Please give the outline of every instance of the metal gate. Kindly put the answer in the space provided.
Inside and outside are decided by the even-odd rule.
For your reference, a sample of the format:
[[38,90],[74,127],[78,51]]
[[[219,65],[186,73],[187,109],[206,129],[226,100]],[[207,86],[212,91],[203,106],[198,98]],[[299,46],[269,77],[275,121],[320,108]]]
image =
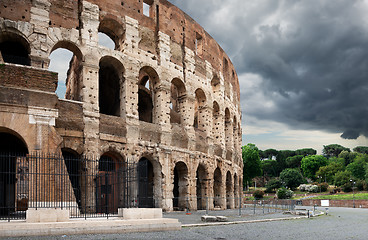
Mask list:
[[[0,153],[0,220],[24,219],[26,210],[32,208],[36,209],[41,208],[57,208],[68,209],[72,218],[110,217],[117,216],[117,208],[127,208],[152,205],[151,193],[145,192],[145,189],[150,190],[148,182],[149,176],[145,174],[140,181],[138,175],[138,171],[142,172],[136,163],[127,161],[123,162],[119,168],[110,169],[108,168],[99,168],[98,164],[104,164],[104,159],[98,159],[82,157],[71,158],[65,159],[61,156],[52,154],[43,154],[37,153],[25,154]],[[139,189],[140,199],[142,204],[137,204],[137,186],[144,186]],[[106,162],[108,167],[110,162]]]

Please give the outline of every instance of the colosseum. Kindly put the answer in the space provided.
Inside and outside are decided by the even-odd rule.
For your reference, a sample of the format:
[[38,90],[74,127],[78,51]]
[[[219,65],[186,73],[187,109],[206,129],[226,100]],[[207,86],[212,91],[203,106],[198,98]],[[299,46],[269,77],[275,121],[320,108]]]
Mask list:
[[[230,59],[216,41],[193,19],[167,0],[2,0],[0,8],[0,214],[12,214],[36,206],[52,206],[46,203],[68,204],[76,207],[78,212],[116,213],[119,207],[161,208],[165,211],[236,208],[242,192],[243,164],[241,154],[241,115],[238,77]],[[56,92],[58,85],[58,74],[49,70],[51,52],[59,49],[67,49],[73,53],[67,74],[65,98],[59,98]],[[112,49],[99,44],[100,33],[107,35],[116,46]]]

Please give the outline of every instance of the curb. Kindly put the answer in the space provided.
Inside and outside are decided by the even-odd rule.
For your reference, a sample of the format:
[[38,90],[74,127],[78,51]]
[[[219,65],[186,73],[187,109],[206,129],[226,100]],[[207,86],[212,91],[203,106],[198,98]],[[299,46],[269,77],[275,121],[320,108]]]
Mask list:
[[226,222],[205,223],[193,224],[182,224],[182,227],[199,227],[207,226],[226,225],[237,224],[250,223],[269,222],[275,221],[294,220],[299,219],[308,218],[308,216],[302,216],[300,217],[283,218],[269,219],[251,220],[240,221]]

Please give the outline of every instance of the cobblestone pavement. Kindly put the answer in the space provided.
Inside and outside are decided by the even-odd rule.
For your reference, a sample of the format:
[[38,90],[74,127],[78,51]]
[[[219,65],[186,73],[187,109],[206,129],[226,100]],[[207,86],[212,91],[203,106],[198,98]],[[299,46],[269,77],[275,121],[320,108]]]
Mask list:
[[[228,225],[184,228],[180,231],[118,234],[90,235],[63,236],[49,237],[30,237],[16,238],[21,240],[36,239],[69,239],[73,240],[80,239],[170,239],[196,239],[200,240],[251,239],[311,239],[331,239],[335,240],[344,239],[368,239],[368,209],[336,208],[330,208],[327,216],[325,215],[313,218],[305,218],[301,219],[266,222],[249,223]],[[270,217],[272,214],[263,216],[264,217]],[[195,219],[195,215],[188,215]],[[171,213],[172,216],[179,213]],[[249,219],[245,215],[244,218]]]

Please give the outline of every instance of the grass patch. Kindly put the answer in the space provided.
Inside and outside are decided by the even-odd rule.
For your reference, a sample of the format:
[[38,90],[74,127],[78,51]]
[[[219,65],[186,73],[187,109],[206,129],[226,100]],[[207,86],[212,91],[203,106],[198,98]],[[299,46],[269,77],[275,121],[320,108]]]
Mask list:
[[[343,194],[329,195],[322,195],[311,198],[309,199],[318,199],[335,200],[353,200],[353,194],[351,193],[347,194]],[[359,200],[368,200],[368,193],[358,193],[354,194],[354,199]]]

